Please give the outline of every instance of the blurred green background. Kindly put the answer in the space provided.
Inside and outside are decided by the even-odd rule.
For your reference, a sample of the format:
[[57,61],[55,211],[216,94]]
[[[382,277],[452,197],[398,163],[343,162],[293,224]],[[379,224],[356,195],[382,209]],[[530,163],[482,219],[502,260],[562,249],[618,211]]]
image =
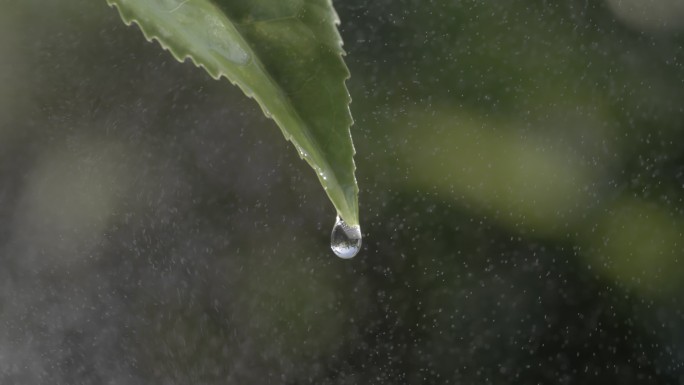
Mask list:
[[334,211],[313,173],[254,103],[226,81],[215,81],[189,63],[178,63],[98,0],[0,2],[0,383],[13,384],[684,384],[684,3],[678,0],[520,1],[336,0],[351,78],[349,84],[365,247],[354,260],[341,261],[328,249]]

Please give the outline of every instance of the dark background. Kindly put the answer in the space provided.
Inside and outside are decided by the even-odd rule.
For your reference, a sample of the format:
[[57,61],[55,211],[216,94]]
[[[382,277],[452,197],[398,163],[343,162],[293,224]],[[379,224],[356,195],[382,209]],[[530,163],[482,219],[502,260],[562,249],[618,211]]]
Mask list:
[[336,259],[328,245],[335,212],[311,170],[257,105],[225,80],[215,81],[189,63],[179,64],[155,44],[146,43],[137,27],[126,28],[104,1],[0,1],[0,271],[0,383],[11,384],[684,384],[684,10],[681,1],[514,1],[336,0],[351,78],[347,84],[351,93],[364,246],[356,259]]

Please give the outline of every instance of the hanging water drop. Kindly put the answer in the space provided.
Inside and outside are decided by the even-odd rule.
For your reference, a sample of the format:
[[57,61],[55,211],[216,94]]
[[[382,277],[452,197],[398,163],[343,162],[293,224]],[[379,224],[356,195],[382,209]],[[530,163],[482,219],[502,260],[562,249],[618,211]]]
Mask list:
[[350,226],[338,216],[335,224],[332,230],[331,237],[331,248],[338,257],[345,259],[349,259],[355,256],[361,248],[362,238],[360,227],[358,225],[354,226]]

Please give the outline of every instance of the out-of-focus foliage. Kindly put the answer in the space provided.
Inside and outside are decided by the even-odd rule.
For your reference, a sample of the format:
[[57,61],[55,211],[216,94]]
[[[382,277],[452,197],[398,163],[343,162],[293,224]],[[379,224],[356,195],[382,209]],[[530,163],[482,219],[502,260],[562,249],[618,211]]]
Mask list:
[[301,157],[311,165],[340,217],[353,226],[359,225],[358,188],[354,174],[355,168],[353,160],[354,150],[349,130],[352,120],[349,110],[350,97],[344,83],[350,74],[342,59],[341,39],[335,25],[340,21],[329,0],[307,0],[216,1],[206,0],[107,0],[108,4],[115,6],[126,24],[136,23],[149,41],[156,40],[179,61],[190,60],[203,68],[214,78],[226,77],[257,101],[266,115],[273,118],[287,139],[295,145]]
[[340,261],[329,251],[328,236],[333,220],[324,194],[253,102],[187,64],[179,64],[140,39],[137,31],[125,28],[103,3],[80,1],[55,3],[35,0],[10,4],[0,16],[0,120],[0,381],[6,383],[216,384],[278,383],[297,384],[444,384],[448,383],[673,384],[684,379],[683,261],[684,200],[684,22],[678,1],[663,1],[648,8],[635,1],[388,1],[337,1],[351,73],[350,88],[365,227],[365,249],[352,261]]

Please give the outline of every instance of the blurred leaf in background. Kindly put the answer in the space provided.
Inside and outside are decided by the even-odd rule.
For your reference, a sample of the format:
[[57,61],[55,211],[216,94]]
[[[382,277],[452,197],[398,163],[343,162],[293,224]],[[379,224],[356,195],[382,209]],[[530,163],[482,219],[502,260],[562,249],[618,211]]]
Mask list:
[[463,383],[668,384],[682,382],[684,355],[681,262],[684,185],[684,33],[678,2],[664,1],[647,8],[635,2],[538,1],[484,2],[413,1],[336,2],[350,67],[359,183],[363,190],[367,242],[357,260],[341,262],[329,254],[327,199],[295,153],[291,154],[270,123],[241,93],[173,59],[141,40],[137,31],[125,28],[106,5],[82,1],[56,4],[34,1],[9,4],[1,16],[2,80],[0,114],[0,373],[2,383],[146,384],[150,383],[427,384]]

